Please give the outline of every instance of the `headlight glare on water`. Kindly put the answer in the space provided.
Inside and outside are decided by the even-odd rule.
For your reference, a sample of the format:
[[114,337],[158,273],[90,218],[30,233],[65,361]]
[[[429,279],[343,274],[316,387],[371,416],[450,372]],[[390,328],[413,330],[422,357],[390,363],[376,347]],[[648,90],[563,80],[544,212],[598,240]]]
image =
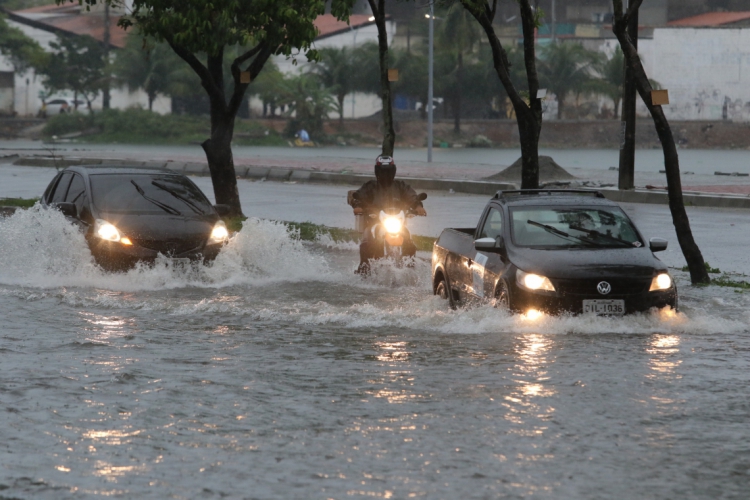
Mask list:
[[517,283],[523,288],[531,290],[542,290],[554,292],[555,288],[551,282],[547,277],[531,273],[527,273],[519,269],[516,272]]
[[387,232],[392,233],[399,233],[402,228],[402,222],[399,218],[395,217],[387,217],[383,222],[385,228]]
[[98,218],[95,222],[95,234],[100,238],[108,241],[117,242],[121,241],[121,235],[118,229],[112,224],[108,222]]
[[223,221],[218,221],[213,228],[208,242],[209,244],[213,244],[222,243],[227,240],[229,234],[226,225]]
[[649,291],[666,290],[672,288],[672,280],[668,273],[661,273],[653,278]]

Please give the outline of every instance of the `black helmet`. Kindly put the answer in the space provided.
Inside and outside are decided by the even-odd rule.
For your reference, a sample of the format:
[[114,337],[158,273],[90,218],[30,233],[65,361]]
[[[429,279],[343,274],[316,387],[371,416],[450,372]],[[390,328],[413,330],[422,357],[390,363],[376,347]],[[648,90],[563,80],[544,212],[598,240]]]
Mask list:
[[391,185],[396,175],[396,164],[391,156],[381,155],[377,157],[374,169],[376,178],[378,182],[381,186],[387,187]]

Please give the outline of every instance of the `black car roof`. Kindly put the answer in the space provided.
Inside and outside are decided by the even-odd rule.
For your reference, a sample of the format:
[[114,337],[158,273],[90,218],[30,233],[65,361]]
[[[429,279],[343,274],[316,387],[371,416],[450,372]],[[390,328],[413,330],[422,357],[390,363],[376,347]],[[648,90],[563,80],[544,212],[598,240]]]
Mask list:
[[125,165],[114,165],[91,165],[71,166],[65,169],[67,171],[73,171],[88,175],[105,174],[159,174],[184,175],[177,171],[159,167],[152,167]]
[[616,202],[606,199],[601,192],[592,190],[517,190],[515,191],[498,191],[493,199],[507,206],[536,206],[581,205],[619,206]]

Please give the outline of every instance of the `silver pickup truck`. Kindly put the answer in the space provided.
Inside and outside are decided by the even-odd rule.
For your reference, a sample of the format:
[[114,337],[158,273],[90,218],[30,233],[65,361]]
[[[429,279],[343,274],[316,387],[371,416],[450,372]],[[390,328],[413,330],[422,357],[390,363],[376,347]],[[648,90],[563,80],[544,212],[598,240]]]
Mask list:
[[474,300],[489,300],[514,312],[581,313],[617,315],[667,307],[676,309],[678,300],[676,286],[665,265],[653,253],[667,249],[667,240],[654,237],[647,243],[632,221],[617,203],[607,200],[600,192],[578,190],[520,190],[498,192],[488,203],[475,228],[445,229],[435,243],[432,258],[433,291],[450,302],[452,307]]

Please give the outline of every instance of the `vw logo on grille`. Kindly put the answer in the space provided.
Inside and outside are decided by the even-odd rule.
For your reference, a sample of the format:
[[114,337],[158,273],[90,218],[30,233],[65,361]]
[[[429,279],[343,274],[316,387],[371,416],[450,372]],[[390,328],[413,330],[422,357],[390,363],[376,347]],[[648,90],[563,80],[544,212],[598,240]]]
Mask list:
[[608,282],[604,281],[598,283],[597,288],[598,292],[603,295],[608,295],[611,291],[611,286]]

